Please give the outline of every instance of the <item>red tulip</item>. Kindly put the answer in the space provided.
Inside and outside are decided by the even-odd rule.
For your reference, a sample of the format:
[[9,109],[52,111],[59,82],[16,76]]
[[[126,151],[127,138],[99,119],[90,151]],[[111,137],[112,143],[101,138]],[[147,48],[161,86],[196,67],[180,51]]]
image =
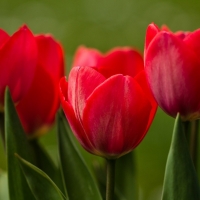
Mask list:
[[51,36],[39,35],[34,37],[36,42],[38,54],[36,71],[32,85],[25,97],[21,100],[17,106],[17,110],[25,130],[27,134],[33,136],[44,133],[45,130],[53,123],[55,116],[57,110],[59,105],[59,99],[58,86],[60,78],[64,75],[64,71],[63,52],[61,47],[59,43],[54,40]]
[[4,95],[6,86],[8,86],[10,90],[14,102],[18,102],[28,91],[33,80],[34,75],[36,66],[37,58],[37,49],[35,39],[33,35],[29,29],[25,26],[23,26],[11,36],[10,36],[4,31],[0,29],[0,110],[3,110],[4,104]]
[[[74,63],[81,65],[80,60],[84,61],[82,65],[86,65],[83,67],[73,67],[69,75],[68,81],[64,78],[61,79],[60,84],[60,94],[62,106],[71,127],[76,137],[84,148],[91,153],[108,158],[117,158],[133,150],[141,141],[144,137],[154,117],[156,111],[157,105],[154,100],[148,87],[143,69],[143,64],[141,55],[135,50],[128,48],[118,48],[114,49],[109,53],[104,56],[94,49],[87,49],[82,47],[76,55]],[[87,62],[94,67],[88,67],[86,63],[87,57],[89,62]],[[80,54],[81,50],[83,55]]]
[[168,30],[160,30],[155,24],[150,24],[147,30],[146,36],[145,55],[145,69],[150,87],[157,102],[160,107],[167,113],[171,116],[175,117],[177,114],[179,112],[183,120],[192,120],[196,119],[200,117],[200,86],[199,82],[200,72],[200,60],[199,56],[200,50],[200,29],[197,30],[191,33],[187,32],[186,33],[182,32],[173,33]]

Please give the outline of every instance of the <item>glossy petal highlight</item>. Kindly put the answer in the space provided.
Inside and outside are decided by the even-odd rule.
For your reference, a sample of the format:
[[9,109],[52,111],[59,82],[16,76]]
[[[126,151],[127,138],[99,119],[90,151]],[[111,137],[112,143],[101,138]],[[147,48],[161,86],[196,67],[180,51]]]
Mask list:
[[60,96],[62,107],[67,118],[71,128],[76,137],[84,148],[88,151],[92,153],[93,147],[88,139],[88,138],[82,126],[82,125],[78,119],[76,118],[75,113],[72,106],[69,104],[68,99],[68,94],[67,96],[68,90],[68,84],[64,76],[60,81],[59,87],[60,95]]
[[83,108],[84,110],[86,100],[88,97],[98,85],[102,83],[105,79],[106,78],[99,73],[99,72],[94,69],[90,67],[74,67],[71,71],[70,75],[69,76],[69,85],[68,96],[70,104],[72,105],[78,116],[77,117],[81,116],[80,117],[82,118]]

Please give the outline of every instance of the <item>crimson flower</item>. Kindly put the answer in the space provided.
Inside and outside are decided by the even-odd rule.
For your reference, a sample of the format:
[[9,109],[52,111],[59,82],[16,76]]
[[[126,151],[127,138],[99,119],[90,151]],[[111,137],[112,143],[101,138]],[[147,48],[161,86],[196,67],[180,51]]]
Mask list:
[[25,130],[28,135],[33,136],[39,135],[45,132],[48,127],[54,122],[55,114],[59,106],[59,99],[58,86],[60,78],[64,75],[64,70],[63,51],[60,44],[54,40],[53,36],[47,35],[38,35],[34,37],[37,49],[37,57],[36,70],[33,81],[30,88],[27,93],[17,105],[16,107],[20,118],[22,123]]
[[33,35],[29,29],[25,26],[23,26],[10,37],[4,30],[0,29],[0,111],[3,111],[4,105],[4,95],[6,86],[8,86],[10,90],[13,100],[17,103],[28,91],[33,80],[36,66],[37,54],[37,48],[35,39]]
[[150,87],[155,98],[159,106],[167,113],[171,116],[175,117],[177,114],[179,112],[183,120],[194,120],[200,117],[200,86],[199,82],[200,72],[200,60],[199,56],[200,50],[200,29],[196,30],[193,32],[184,32],[180,31],[173,34],[169,29],[161,30],[154,24],[150,24],[147,29],[146,37],[145,52],[145,70]]
[[[75,63],[82,66],[73,67],[69,75],[68,81],[63,77],[60,82],[60,96],[63,109],[74,134],[84,148],[91,153],[111,159],[117,158],[133,150],[141,141],[144,137],[154,117],[156,111],[157,105],[154,100],[148,87],[143,67],[143,60],[140,54],[136,51],[130,48],[115,48],[105,55],[103,55],[94,49],[89,49],[81,47],[75,57]],[[84,62],[81,65],[81,60]]]

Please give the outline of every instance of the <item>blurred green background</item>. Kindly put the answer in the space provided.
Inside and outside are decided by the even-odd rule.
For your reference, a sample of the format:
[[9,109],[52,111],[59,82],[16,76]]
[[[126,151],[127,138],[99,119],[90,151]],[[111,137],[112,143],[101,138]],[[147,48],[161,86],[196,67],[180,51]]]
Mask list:
[[[69,71],[74,52],[79,45],[85,45],[89,47],[93,47],[105,52],[116,46],[132,46],[143,52],[145,33],[148,24],[154,22],[160,26],[166,23],[172,31],[183,30],[187,30],[192,31],[200,26],[200,1],[189,0],[150,0],[152,1],[142,0],[138,1],[134,0],[77,0],[11,0],[0,0],[0,27],[5,30],[10,34],[14,32],[23,24],[27,24],[34,34],[43,33],[51,33],[58,40],[62,43],[65,53],[66,73]],[[136,150],[138,177],[140,188],[140,200],[156,200],[160,198],[166,160],[172,133],[174,119],[168,116],[159,109],[155,119],[146,137]],[[45,143],[47,149],[55,159],[56,156],[56,137],[52,130],[50,133],[41,138],[41,142]],[[0,146],[0,169],[6,170],[6,161],[2,146]],[[84,152],[86,159],[94,159],[96,158]]]

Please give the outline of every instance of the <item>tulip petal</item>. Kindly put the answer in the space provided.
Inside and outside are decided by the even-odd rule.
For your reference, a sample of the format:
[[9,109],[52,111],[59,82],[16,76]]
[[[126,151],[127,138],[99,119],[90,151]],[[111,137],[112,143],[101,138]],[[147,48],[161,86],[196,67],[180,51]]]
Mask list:
[[47,128],[53,123],[54,117],[59,105],[58,86],[52,78],[44,68],[43,66],[37,66],[35,77],[30,88],[28,92],[17,105],[17,110],[23,125],[28,135],[29,134],[33,134],[36,130],[39,131],[43,129],[41,128]]
[[148,84],[145,71],[144,70],[140,72],[135,78],[135,79],[137,82],[141,87],[141,88],[149,101],[150,101],[152,109],[151,110],[148,123],[146,131],[147,132],[153,120],[157,110],[157,104]]
[[1,49],[3,45],[7,42],[10,37],[4,30],[0,29],[0,47]]
[[124,47],[126,48],[115,48],[109,52],[101,59],[99,59],[98,66],[99,72],[105,76],[107,78],[108,78],[113,75],[118,74],[128,75],[133,77],[142,70],[144,69],[144,66],[143,59],[140,53],[133,49],[128,47]]
[[46,67],[45,68],[49,73],[52,77],[56,78],[56,79],[58,83],[60,79],[64,74],[64,70],[63,51],[61,45],[57,42],[55,40],[52,36],[48,35],[38,35],[37,37],[36,35],[36,40],[38,48],[38,65],[42,66]]
[[102,84],[94,90],[94,91],[87,100],[86,106],[83,113],[83,124],[84,128],[88,135],[89,139],[95,148],[100,151],[102,155],[113,157],[118,157],[132,150],[145,135],[146,126],[148,122],[151,106],[145,95],[143,93],[140,87],[134,79],[129,76],[115,75],[108,79]]
[[184,42],[188,47],[189,48],[195,52],[197,57],[199,58],[200,52],[200,42],[197,41],[200,41],[200,29],[199,29],[195,31],[187,35],[189,36],[185,37]]
[[102,83],[105,79],[99,72],[94,69],[90,67],[73,67],[71,71],[69,77],[69,88],[68,93],[69,103],[71,104],[75,111],[77,118],[82,118],[82,115],[83,109],[85,106],[85,102],[88,97],[98,85]]
[[174,35],[170,33],[164,32],[160,32],[149,46],[149,47],[146,53],[145,64],[145,69],[149,83],[155,98],[161,108],[171,115],[175,117],[179,111],[183,117],[183,115],[188,115],[192,112],[196,111],[199,106],[200,92],[200,85],[198,84],[199,80],[200,69],[199,66],[200,64],[194,52],[189,49],[184,43],[184,42]]
[[151,24],[147,27],[145,42],[144,57],[146,53],[146,51],[149,45],[153,39],[160,31],[160,29],[153,23]]
[[68,90],[68,84],[64,76],[60,81],[59,87],[59,91],[62,107],[63,109],[69,124],[74,134],[79,141],[82,146],[88,151],[92,153],[91,151],[93,148],[79,121],[76,117],[73,108],[68,101],[68,96],[67,98]]
[[19,100],[28,90],[33,79],[36,65],[37,51],[36,43],[34,37],[28,28],[24,26],[11,37],[10,38],[0,51],[0,69],[1,73],[0,74],[0,103],[2,103],[5,89],[6,86],[9,86],[12,96],[15,102]]
[[98,50],[91,48],[87,48],[83,46],[80,46],[76,52],[72,66],[74,67],[81,66],[90,66],[94,67],[97,66],[98,63],[102,56],[100,52]]
[[[54,122],[55,114],[59,106],[59,101],[58,86],[60,77],[64,75],[64,69],[62,55],[61,47],[52,37],[48,36],[43,36],[41,35],[36,37],[37,44],[38,48],[38,61],[34,79],[30,88],[28,92],[25,96],[19,103],[17,106],[18,112],[23,123],[25,129],[28,134],[42,134],[46,128],[47,128]],[[37,130],[37,133],[34,132]]]

